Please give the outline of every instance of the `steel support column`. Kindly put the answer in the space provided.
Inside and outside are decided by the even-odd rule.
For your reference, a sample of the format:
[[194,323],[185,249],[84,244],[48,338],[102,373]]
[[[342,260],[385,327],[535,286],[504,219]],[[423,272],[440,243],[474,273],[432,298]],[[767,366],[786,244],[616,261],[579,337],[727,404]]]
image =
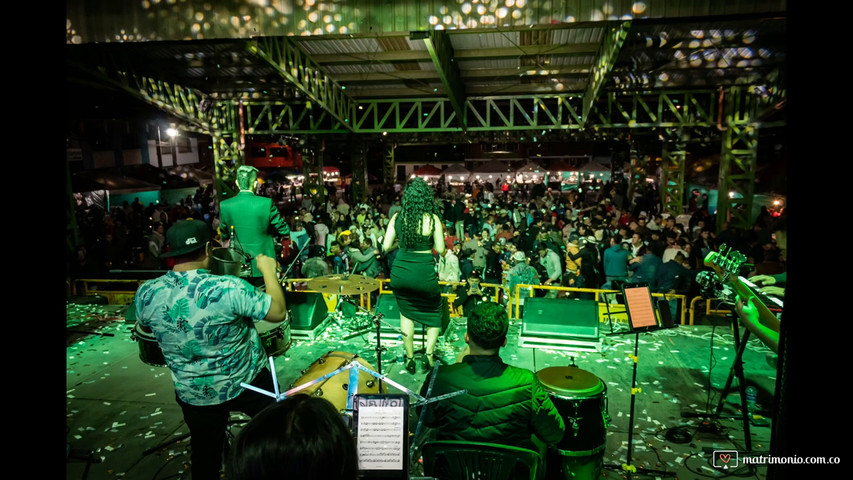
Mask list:
[[630,147],[628,195],[628,202],[631,203],[634,197],[634,193],[638,190],[645,181],[646,171],[646,167],[648,163],[648,156],[645,152],[641,152],[638,148],[635,142],[631,142]]
[[212,145],[213,149],[215,173],[214,194],[217,201],[221,201],[231,197],[236,193],[235,190],[236,169],[242,164],[243,154],[239,143],[239,139],[235,137],[227,137],[215,132],[212,136]]
[[686,151],[686,139],[682,128],[672,131],[666,130],[662,153],[661,201],[662,211],[675,217],[681,214],[683,209]]
[[386,187],[392,187],[396,181],[395,151],[396,145],[392,144],[387,146],[383,164],[383,182]]
[[368,195],[366,151],[366,145],[363,138],[352,138],[351,142],[352,182],[353,204],[366,202]]
[[315,205],[323,205],[325,202],[325,191],[323,166],[323,156],[325,148],[324,142],[320,137],[311,137],[307,140],[302,152],[304,176],[303,189],[303,196],[310,195]]
[[759,98],[744,89],[734,88],[726,94],[726,109],[720,161],[718,189],[718,201],[716,219],[716,227],[719,232],[724,222],[729,222],[731,227],[749,229],[752,225],[752,210],[757,160],[758,127],[750,122]]

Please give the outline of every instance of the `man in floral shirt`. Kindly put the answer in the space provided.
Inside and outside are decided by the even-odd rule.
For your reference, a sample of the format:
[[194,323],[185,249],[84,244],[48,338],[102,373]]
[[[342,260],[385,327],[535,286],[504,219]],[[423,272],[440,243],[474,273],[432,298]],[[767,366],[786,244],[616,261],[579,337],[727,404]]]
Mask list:
[[176,397],[191,435],[192,478],[196,480],[219,479],[222,455],[230,412],[239,411],[253,417],[275,399],[245,388],[241,384],[249,384],[268,391],[274,391],[274,385],[259,333],[275,328],[285,320],[287,314],[283,290],[278,278],[276,259],[259,253],[255,257],[257,267],[263,276],[266,292],[260,291],[245,280],[231,275],[215,275],[208,270],[212,248],[210,242],[212,232],[205,222],[191,219],[178,222],[167,231],[166,239],[171,249],[165,255],[175,258],[174,268],[164,275],[146,282],[139,288],[133,304],[142,331],[152,333],[161,349],[175,385]]

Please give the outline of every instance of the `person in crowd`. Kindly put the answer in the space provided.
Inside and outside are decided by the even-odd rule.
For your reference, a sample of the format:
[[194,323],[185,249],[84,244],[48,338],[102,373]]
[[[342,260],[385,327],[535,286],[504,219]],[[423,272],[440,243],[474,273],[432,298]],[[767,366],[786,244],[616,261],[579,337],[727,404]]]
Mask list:
[[659,293],[685,293],[689,288],[689,281],[694,277],[697,272],[690,270],[687,266],[686,258],[680,251],[673,259],[662,263],[657,269],[655,276],[655,291]]
[[628,263],[631,256],[631,252],[628,245],[622,243],[622,237],[617,235],[610,238],[610,247],[604,251],[603,257],[604,263],[605,283],[600,287],[603,289],[609,289],[613,287],[613,281],[625,281],[628,277]]
[[[510,297],[515,298],[516,292],[516,286],[521,284],[526,285],[540,285],[538,273],[535,268],[530,265],[530,261],[523,251],[517,250],[513,255],[510,261],[511,266],[506,275],[506,285],[508,289]],[[518,296],[519,306],[523,307],[525,298],[529,296],[525,294],[527,292],[521,291]]]
[[[576,253],[571,253],[567,251],[567,257],[571,260],[580,260],[579,271],[583,288],[596,288],[599,284],[599,272],[598,268],[599,262],[599,253],[596,244],[596,240],[593,236],[585,237],[580,237],[579,242],[580,250]],[[581,296],[582,298],[589,299],[594,297],[594,293],[584,292]]]
[[263,276],[265,291],[256,288],[242,278],[229,275],[214,275],[209,270],[212,233],[208,225],[201,220],[183,220],[175,223],[166,233],[169,250],[165,255],[175,259],[174,268],[162,276],[148,281],[139,287],[133,303],[140,329],[154,336],[171,371],[178,403],[190,432],[192,478],[196,480],[219,480],[222,455],[230,412],[238,411],[252,417],[274,402],[273,398],[242,387],[245,383],[270,392],[275,388],[259,333],[273,329],[285,321],[287,312],[283,290],[277,275],[278,264],[275,258],[259,253],[255,257],[257,267]]
[[583,278],[580,272],[580,267],[582,263],[582,259],[577,255],[580,251],[580,239],[577,233],[572,232],[569,236],[566,243],[566,247],[564,252],[566,269],[565,267],[564,276],[569,276],[572,281],[571,283],[573,287],[583,288]]
[[[783,298],[785,294],[785,287],[787,276],[787,271],[781,273],[772,275],[755,275],[749,278],[751,281],[760,287],[760,292],[765,294],[772,295]],[[784,214],[775,220],[770,228],[773,232],[773,237],[779,250],[779,254],[781,261],[785,262],[787,258],[787,216]]]
[[296,472],[301,480],[356,480],[358,476],[358,456],[355,440],[342,416],[330,401],[324,398],[303,394],[296,394],[266,408],[249,421],[237,434],[230,449],[226,466],[226,479],[231,480],[278,480],[292,477]]
[[322,248],[325,252],[327,236],[329,233],[329,228],[326,222],[325,215],[321,214],[316,216],[316,221],[313,226],[314,230],[314,245]]
[[341,244],[337,241],[331,243],[329,254],[328,252],[329,261],[332,273],[337,274],[342,274],[349,273],[349,262],[350,260],[348,255],[343,250]]
[[380,272],[381,268],[379,260],[381,253],[378,249],[374,247],[370,238],[364,238],[360,243],[358,249],[351,245],[347,249],[347,254],[352,261],[352,273],[371,278],[376,278]]
[[438,271],[438,277],[439,281],[450,282],[460,282],[462,273],[460,268],[460,264],[458,256],[461,251],[461,244],[457,241],[455,241],[451,248],[446,250],[445,254],[439,258]]
[[633,273],[631,279],[632,283],[646,283],[649,287],[650,291],[655,291],[655,276],[657,269],[662,264],[660,253],[659,246],[645,246],[641,247],[636,257],[629,259],[629,268]]
[[503,270],[500,261],[500,256],[503,250],[503,248],[499,242],[489,242],[484,246],[488,247],[486,255],[484,273],[484,282],[498,285],[502,284],[503,276]]
[[460,354],[458,363],[438,366],[434,379],[428,376],[419,391],[422,396],[431,398],[467,389],[467,394],[455,396],[427,405],[423,417],[424,425],[431,428],[436,440],[449,440],[494,443],[530,449],[544,454],[546,445],[554,445],[562,439],[566,427],[562,417],[534,372],[506,364],[500,357],[500,349],[507,344],[508,318],[506,308],[488,300],[479,304],[467,314],[466,349]]
[[630,243],[631,253],[632,257],[637,257],[639,254],[639,250],[646,244],[643,236],[637,233],[631,233],[631,239]]
[[293,247],[294,253],[300,262],[304,263],[310,255],[310,246],[311,240],[309,235],[302,220],[295,220],[293,223],[293,227],[289,232],[290,239],[293,243]]
[[148,239],[146,252],[144,256],[144,261],[143,266],[148,269],[155,270],[159,270],[164,267],[163,256],[165,244],[165,225],[157,221],[153,226],[152,231]]
[[402,209],[391,219],[384,238],[383,251],[389,251],[395,242],[400,245],[390,270],[390,284],[398,303],[400,314],[400,327],[404,335],[403,342],[406,355],[406,370],[413,375],[416,371],[413,342],[415,321],[427,327],[423,368],[427,371],[434,366],[435,360],[434,348],[440,332],[442,313],[441,295],[433,252],[443,255],[446,249],[442,224],[432,188],[421,177],[414,177],[408,183],[402,195]]
[[[562,272],[559,255],[550,248],[546,242],[540,242],[537,248],[538,261],[544,268],[546,272],[546,278],[542,281],[542,285],[561,286]],[[548,298],[556,298],[557,290],[548,290],[545,295]]]
[[255,194],[258,169],[244,165],[237,169],[236,183],[240,191],[234,196],[220,202],[220,236],[224,243],[228,243],[229,247],[247,256],[247,260],[251,258],[251,268],[250,283],[259,287],[264,281],[262,273],[257,267],[256,257],[260,254],[275,258],[276,254],[275,247],[276,242],[275,235],[283,236],[290,234],[290,229],[272,199]]
[[463,280],[463,285],[456,287],[456,298],[454,305],[462,308],[462,314],[465,315],[473,310],[476,305],[489,300],[489,294],[481,285],[482,272],[473,268]]

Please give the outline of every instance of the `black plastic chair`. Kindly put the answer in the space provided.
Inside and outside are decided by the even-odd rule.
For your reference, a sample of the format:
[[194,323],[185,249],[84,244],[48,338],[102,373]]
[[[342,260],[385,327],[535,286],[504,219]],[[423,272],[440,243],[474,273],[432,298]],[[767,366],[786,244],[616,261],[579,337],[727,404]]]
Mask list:
[[424,475],[444,480],[535,480],[542,477],[542,459],[539,453],[528,449],[498,444],[455,441],[431,441],[424,444],[422,448]]

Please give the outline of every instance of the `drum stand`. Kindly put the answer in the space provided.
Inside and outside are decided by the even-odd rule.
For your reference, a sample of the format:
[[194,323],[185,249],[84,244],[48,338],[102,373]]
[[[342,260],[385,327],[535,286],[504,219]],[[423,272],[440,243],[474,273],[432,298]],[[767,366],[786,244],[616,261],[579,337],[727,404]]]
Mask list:
[[628,442],[626,458],[626,462],[621,465],[605,465],[605,467],[623,470],[626,473],[628,480],[631,480],[633,474],[638,473],[657,476],[676,476],[676,472],[670,472],[639,468],[631,464],[633,437],[633,432],[635,413],[635,402],[637,393],[641,393],[641,389],[637,387],[637,371],[638,357],[639,331],[635,331],[635,337],[634,354],[630,357],[633,361],[633,372],[629,419]]

